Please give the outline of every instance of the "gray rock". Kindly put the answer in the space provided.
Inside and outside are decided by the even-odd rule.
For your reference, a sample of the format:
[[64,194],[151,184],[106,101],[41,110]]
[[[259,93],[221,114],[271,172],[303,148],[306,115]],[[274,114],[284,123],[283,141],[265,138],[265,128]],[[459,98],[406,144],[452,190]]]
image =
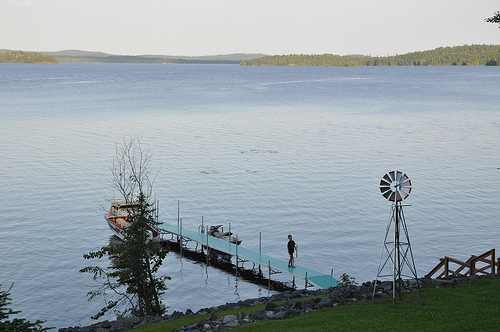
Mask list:
[[222,323],[226,324],[230,322],[235,321],[237,320],[237,316],[233,315],[226,315],[221,318]]
[[239,322],[235,319],[235,320],[229,322],[225,324],[224,325],[223,329],[226,330],[226,329],[230,329],[235,328],[240,326]]
[[331,298],[329,297],[323,297],[318,304],[324,307],[328,306],[333,302]]
[[202,325],[209,324],[212,322],[208,319],[203,319],[201,320],[196,324]]
[[107,320],[106,320],[101,323],[101,327],[106,328],[106,329],[111,327],[111,322],[110,322]]
[[284,319],[287,314],[287,311],[280,311],[276,313],[270,318],[274,320]]
[[247,314],[247,318],[251,320],[255,320],[257,321],[265,319],[266,315],[266,312],[264,311],[259,311],[257,312],[253,312],[248,315]]
[[271,311],[275,309],[276,309],[277,305],[272,302],[267,302],[265,306],[265,309],[263,309],[267,311]]
[[171,316],[172,316],[173,319],[177,319],[183,317],[184,315],[184,313],[176,311],[174,311]]

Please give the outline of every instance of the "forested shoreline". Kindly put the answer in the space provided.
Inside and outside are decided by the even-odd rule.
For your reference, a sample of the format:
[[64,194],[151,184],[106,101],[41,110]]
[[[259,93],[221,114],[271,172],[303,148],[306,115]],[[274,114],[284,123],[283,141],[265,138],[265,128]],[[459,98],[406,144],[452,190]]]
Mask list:
[[239,64],[243,66],[327,66],[348,67],[371,66],[500,66],[500,45],[463,45],[465,46],[442,47],[427,51],[420,51],[400,55],[386,56],[344,55],[346,56],[330,54],[299,54],[264,56],[241,61],[224,59],[185,59],[180,57],[175,59],[168,58],[139,56],[75,56],[71,57],[65,56],[56,56],[34,52],[16,51],[7,51],[0,54],[0,63],[59,63],[59,61],[68,62],[97,62],[120,63],[189,63],[212,64]]
[[300,54],[267,56],[241,62],[240,65],[247,66],[332,66],[345,67],[368,66],[482,66],[486,65],[491,66],[498,66],[500,63],[500,45],[463,45],[465,46],[445,47],[441,47],[433,50],[427,51],[414,52],[401,55],[378,57],[355,55],[344,56],[331,54],[313,55],[308,55]]
[[57,59],[51,56],[33,52],[13,51],[8,51],[4,53],[0,53],[0,63],[58,63]]

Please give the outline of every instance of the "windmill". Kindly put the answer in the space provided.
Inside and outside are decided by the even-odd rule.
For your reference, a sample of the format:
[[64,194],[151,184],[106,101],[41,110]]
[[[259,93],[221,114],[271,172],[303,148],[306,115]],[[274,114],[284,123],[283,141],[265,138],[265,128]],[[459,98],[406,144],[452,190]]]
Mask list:
[[[399,171],[392,171],[385,174],[380,182],[380,190],[382,194],[388,201],[392,202],[390,215],[386,230],[376,279],[374,289],[374,296],[377,283],[379,278],[392,276],[393,284],[393,305],[395,305],[396,293],[398,291],[400,299],[403,283],[403,277],[413,277],[417,282],[417,286],[420,294],[420,288],[418,285],[417,274],[406,223],[403,210],[403,206],[410,206],[401,203],[410,195],[412,189],[412,185],[411,181],[407,175]],[[405,275],[405,267],[406,267],[412,275]],[[393,238],[389,237],[393,230]],[[391,272],[383,272],[392,268]]]

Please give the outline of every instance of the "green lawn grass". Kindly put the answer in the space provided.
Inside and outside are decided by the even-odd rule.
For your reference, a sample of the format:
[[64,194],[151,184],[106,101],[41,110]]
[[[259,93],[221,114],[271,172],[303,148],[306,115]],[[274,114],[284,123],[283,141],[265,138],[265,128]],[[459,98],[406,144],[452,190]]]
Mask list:
[[[235,330],[240,331],[433,331],[500,331],[500,279],[473,280],[466,284],[454,287],[444,288],[427,288],[422,292],[423,304],[418,293],[404,294],[402,299],[397,301],[394,308],[391,298],[356,304],[325,309],[314,313],[277,321],[265,321],[255,324],[249,324]],[[196,322],[210,315],[186,317],[169,322],[147,325],[134,330],[139,332],[160,331],[170,331],[174,328],[179,328],[186,324]],[[236,314],[240,311],[246,313],[262,310],[264,306],[258,306],[216,313],[217,317],[230,314]]]

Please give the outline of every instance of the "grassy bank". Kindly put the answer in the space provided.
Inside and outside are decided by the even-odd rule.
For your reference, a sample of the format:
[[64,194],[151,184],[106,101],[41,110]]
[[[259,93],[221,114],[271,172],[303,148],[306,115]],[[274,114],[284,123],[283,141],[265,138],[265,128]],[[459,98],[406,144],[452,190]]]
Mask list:
[[[467,283],[455,287],[443,288],[426,288],[423,292],[423,305],[418,293],[405,294],[402,300],[398,300],[396,306],[392,307],[392,298],[346,306],[340,306],[323,310],[313,313],[283,320],[273,321],[268,320],[261,323],[246,325],[235,330],[240,331],[389,331],[500,331],[500,279],[494,278],[490,279],[472,280]],[[169,331],[208,317],[209,316],[192,316],[164,323],[152,324],[135,329],[140,332],[153,331]],[[264,305],[216,313],[217,317],[230,314],[237,314],[240,310],[246,314],[253,311],[263,310]]]

